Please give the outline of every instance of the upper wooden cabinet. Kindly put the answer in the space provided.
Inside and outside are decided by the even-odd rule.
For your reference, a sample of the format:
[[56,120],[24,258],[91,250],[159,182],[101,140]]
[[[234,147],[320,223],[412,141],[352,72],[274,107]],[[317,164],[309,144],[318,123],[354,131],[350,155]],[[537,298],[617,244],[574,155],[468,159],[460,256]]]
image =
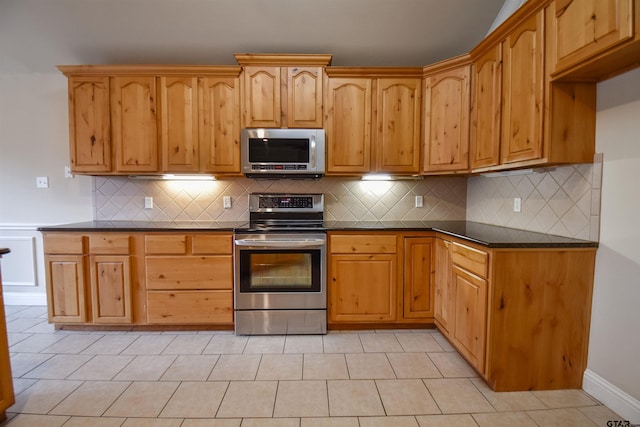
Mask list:
[[62,66],[58,68],[69,77],[70,147],[73,171],[78,173],[124,175],[135,173],[156,173],[171,172],[240,174],[240,67],[176,66],[169,67],[149,66],[114,66]]
[[637,61],[638,53],[640,49],[636,42],[640,41],[637,27],[634,34],[634,22],[637,26],[640,3],[636,0],[555,0],[552,4],[550,12],[552,16],[551,26],[555,31],[555,55],[551,58],[553,62],[553,77],[567,74],[569,78],[581,77],[599,79],[626,67]]
[[424,155],[423,172],[427,173],[458,172],[467,172],[469,167],[469,129],[471,70],[470,59],[467,54],[459,57],[424,68],[424,144],[423,148]]
[[74,172],[107,172],[111,171],[112,154],[111,149],[109,90],[109,77],[93,76],[82,77],[68,78],[69,108],[69,123],[71,167]]
[[471,147],[470,154],[472,171],[477,172],[559,164],[592,162],[595,149],[595,84],[582,82],[550,82],[550,62],[548,58],[554,50],[554,33],[550,31],[551,5],[541,9],[539,2],[528,2],[470,53],[473,60],[474,92],[472,100]]
[[345,67],[332,67],[326,71],[328,75],[325,102],[325,124],[327,143],[327,174],[362,174],[374,172],[405,173],[418,173],[420,168],[421,76],[422,69],[410,68],[370,69]]
[[238,63],[243,66],[243,96],[242,127],[255,128],[259,127],[272,128],[323,128],[323,70],[331,61],[331,55],[275,55],[235,54]]

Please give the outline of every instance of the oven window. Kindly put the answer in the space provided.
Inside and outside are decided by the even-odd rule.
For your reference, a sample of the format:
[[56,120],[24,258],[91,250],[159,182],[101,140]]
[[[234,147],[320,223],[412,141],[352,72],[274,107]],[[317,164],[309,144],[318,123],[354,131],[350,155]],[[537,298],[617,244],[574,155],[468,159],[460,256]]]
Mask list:
[[257,138],[249,138],[249,162],[256,163],[268,163],[272,162],[279,163],[308,163],[310,159],[309,139],[297,139],[289,138],[285,139],[275,138],[267,138],[263,139]]
[[320,250],[242,250],[240,254],[240,291],[245,293],[256,292],[320,292]]

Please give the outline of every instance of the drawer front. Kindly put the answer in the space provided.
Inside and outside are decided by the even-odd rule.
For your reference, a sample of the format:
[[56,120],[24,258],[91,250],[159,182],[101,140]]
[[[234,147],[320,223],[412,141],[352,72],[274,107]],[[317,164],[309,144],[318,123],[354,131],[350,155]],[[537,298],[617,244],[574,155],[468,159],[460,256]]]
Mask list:
[[147,320],[149,324],[229,324],[233,324],[233,298],[232,291],[147,291]]
[[44,245],[44,252],[48,254],[68,254],[70,255],[83,254],[83,236],[78,234],[64,235],[58,234],[52,235],[46,234],[43,239]]
[[187,241],[187,236],[183,235],[145,235],[145,254],[160,255],[166,254],[169,255],[182,255],[186,253]]
[[89,236],[89,250],[91,254],[129,254],[131,246],[129,234],[93,234]]
[[194,235],[192,238],[192,252],[194,255],[217,254],[232,254],[233,247],[232,244],[232,234],[226,235]]
[[453,242],[452,247],[452,259],[453,263],[465,269],[466,270],[483,278],[487,278],[488,272],[488,253],[468,246]]
[[171,257],[146,257],[147,289],[226,289],[231,290],[233,286],[233,277],[232,256],[193,256]]
[[331,253],[396,253],[397,249],[397,239],[395,235],[330,235],[330,247]]

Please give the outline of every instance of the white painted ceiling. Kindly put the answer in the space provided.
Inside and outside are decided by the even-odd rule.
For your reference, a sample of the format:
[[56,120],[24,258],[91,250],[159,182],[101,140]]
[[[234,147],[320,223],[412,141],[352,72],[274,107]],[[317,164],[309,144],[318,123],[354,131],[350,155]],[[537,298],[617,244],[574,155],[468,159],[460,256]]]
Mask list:
[[333,65],[374,66],[422,66],[469,51],[486,35],[505,0],[0,0],[0,73],[57,72],[55,64],[153,63],[160,64],[236,64],[232,53],[333,53]]

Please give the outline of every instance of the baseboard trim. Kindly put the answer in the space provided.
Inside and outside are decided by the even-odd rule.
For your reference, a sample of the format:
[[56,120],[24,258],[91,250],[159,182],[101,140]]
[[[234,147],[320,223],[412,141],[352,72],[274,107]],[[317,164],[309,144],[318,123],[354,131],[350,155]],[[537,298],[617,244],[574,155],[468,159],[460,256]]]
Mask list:
[[583,390],[600,401],[623,418],[634,424],[640,424],[640,401],[636,399],[598,375],[591,370],[587,369],[584,374],[583,379]]
[[5,292],[4,291],[3,296],[5,305],[34,305],[47,306],[47,299],[46,294],[36,293]]

